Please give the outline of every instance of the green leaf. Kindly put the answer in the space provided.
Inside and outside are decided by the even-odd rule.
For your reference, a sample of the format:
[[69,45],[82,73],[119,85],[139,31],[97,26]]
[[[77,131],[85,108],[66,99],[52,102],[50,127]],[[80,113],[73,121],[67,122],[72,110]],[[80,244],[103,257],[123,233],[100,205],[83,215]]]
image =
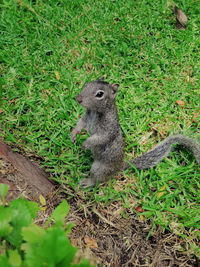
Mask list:
[[10,187],[6,184],[0,184],[0,197],[5,198],[8,192],[9,188]]
[[7,255],[0,255],[0,266],[3,267],[13,267],[9,262],[7,257],[5,256]]
[[29,201],[25,199],[17,199],[15,200],[10,203],[10,207],[13,207],[11,208],[16,209],[20,211],[21,213],[23,209],[25,209],[27,214],[29,214],[28,218],[29,216],[32,220],[33,219],[36,217],[38,210],[39,212],[39,207],[37,203],[30,201]]
[[21,266],[22,260],[21,261],[21,256],[19,254],[17,250],[10,250],[8,251],[9,257],[9,262],[12,266],[17,267]]
[[10,223],[12,219],[12,214],[9,208],[7,207],[5,207],[1,206],[0,209],[0,237],[6,237],[12,230],[13,229],[11,225],[10,224]]
[[13,201],[12,201],[10,205],[10,211],[12,214],[12,219],[11,224],[13,227],[13,231],[12,231],[7,239],[13,245],[17,247],[19,247],[22,241],[21,228],[25,226],[27,226],[32,223],[33,218],[35,218],[38,210],[39,210],[38,204],[24,199],[18,199]]
[[52,213],[50,217],[50,219],[53,219],[56,223],[60,223],[64,224],[65,218],[67,215],[70,209],[70,207],[66,200],[63,200],[55,209]]
[[[26,252],[26,256],[25,257],[28,267],[42,266],[46,266],[50,267],[57,266],[65,266],[63,267],[69,266],[73,259],[77,250],[77,249],[73,247],[70,243],[70,242],[66,237],[64,229],[60,227],[54,226],[53,228],[49,228],[46,233],[45,235],[38,239],[38,243],[32,244],[29,243],[29,246]],[[63,261],[66,265],[60,265]]]
[[34,224],[32,224],[30,225],[22,228],[22,232],[23,240],[24,240],[31,243],[37,243],[43,238],[46,233],[45,234],[45,230],[38,226]]
[[73,259],[77,250],[77,249],[73,247],[70,243],[69,239],[67,238],[65,234],[64,229],[60,228],[55,228],[57,229],[51,228],[53,229],[48,229],[48,234],[45,241],[46,247],[45,246],[45,251],[43,251],[46,255],[46,257],[51,250],[52,252],[53,258],[55,259],[55,263],[59,263],[61,261],[65,258],[65,260],[66,264],[70,264]]

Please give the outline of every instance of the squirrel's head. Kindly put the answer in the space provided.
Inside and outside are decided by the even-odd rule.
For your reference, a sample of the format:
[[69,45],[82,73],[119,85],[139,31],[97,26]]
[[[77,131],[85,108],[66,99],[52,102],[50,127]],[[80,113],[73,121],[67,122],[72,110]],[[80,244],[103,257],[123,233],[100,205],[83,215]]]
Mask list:
[[98,112],[102,112],[109,108],[110,107],[115,103],[115,99],[118,89],[119,85],[115,84],[110,84],[106,82],[101,80],[97,80],[97,81],[90,82],[85,85],[82,91],[76,98],[77,101],[83,106],[87,108]]

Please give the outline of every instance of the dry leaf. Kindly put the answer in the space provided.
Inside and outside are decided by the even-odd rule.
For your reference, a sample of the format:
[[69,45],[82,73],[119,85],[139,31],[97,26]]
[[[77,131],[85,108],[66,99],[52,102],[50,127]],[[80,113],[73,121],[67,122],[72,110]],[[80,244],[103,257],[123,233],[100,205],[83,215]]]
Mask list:
[[157,198],[158,198],[162,197],[165,193],[163,190],[162,192],[158,192],[157,194]]
[[134,208],[137,212],[144,212],[144,208],[143,210],[141,206],[138,206]]
[[0,110],[0,114],[4,112],[1,108]]
[[145,221],[145,217],[142,215],[139,216],[140,221]]
[[42,211],[46,210],[47,206],[46,208],[46,200],[40,193],[39,198],[39,200],[41,204],[42,205],[41,210],[44,210]]
[[180,29],[181,30],[185,29],[188,21],[188,19],[184,12],[181,9],[176,6],[174,8],[174,12],[176,16],[176,23],[177,29]]
[[84,237],[84,241],[87,246],[87,247],[92,248],[97,248],[98,246],[96,240],[92,238],[88,237]]
[[44,197],[41,195],[39,195],[39,198],[40,202],[43,206],[46,205],[46,201]]
[[177,104],[181,106],[184,106],[185,104],[185,102],[181,100],[177,100],[176,103]]
[[57,80],[61,80],[59,79],[61,78],[59,72],[58,71],[54,71],[55,75]]
[[160,188],[158,193],[157,194],[157,198],[158,198],[162,197],[165,193],[165,191],[166,187],[164,186]]

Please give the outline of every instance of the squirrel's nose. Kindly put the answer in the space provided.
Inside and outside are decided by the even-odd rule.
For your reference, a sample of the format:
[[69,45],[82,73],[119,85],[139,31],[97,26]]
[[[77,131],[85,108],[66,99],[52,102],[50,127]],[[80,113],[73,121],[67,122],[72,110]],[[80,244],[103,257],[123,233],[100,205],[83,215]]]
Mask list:
[[79,94],[76,98],[77,102],[80,103],[82,102],[82,96],[80,95]]

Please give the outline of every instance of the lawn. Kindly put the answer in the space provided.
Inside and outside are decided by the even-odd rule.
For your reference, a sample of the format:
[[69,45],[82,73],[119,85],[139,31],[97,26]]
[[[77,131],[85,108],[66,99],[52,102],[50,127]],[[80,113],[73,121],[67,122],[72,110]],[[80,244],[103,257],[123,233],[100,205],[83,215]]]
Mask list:
[[[200,138],[200,52],[199,17],[200,5],[199,0],[176,1],[177,5],[188,15],[189,21],[187,30],[176,30],[175,17],[172,11],[173,2],[169,0],[163,1],[133,0],[97,0],[93,1],[85,0],[67,1],[43,0],[5,0],[0,3],[1,15],[1,33],[0,40],[1,70],[0,134],[6,142],[24,150],[28,153],[38,155],[41,159],[42,166],[50,173],[53,179],[67,188],[72,188],[75,195],[79,190],[78,181],[87,175],[92,161],[91,153],[81,150],[81,144],[86,137],[84,133],[78,136],[76,145],[71,143],[70,132],[83,112],[83,108],[75,101],[75,97],[81,90],[83,84],[104,76],[107,81],[120,84],[117,100],[120,122],[126,142],[126,159],[142,154],[171,133],[183,133],[195,138]],[[184,150],[178,149],[156,167],[145,171],[139,171],[133,168],[119,175],[104,185],[82,192],[82,198],[90,203],[100,203],[105,206],[111,203],[121,206],[121,215],[128,220],[133,214],[141,221],[150,220],[153,232],[157,224],[185,239],[189,244],[188,250],[197,255],[200,250],[197,246],[200,224],[200,181],[200,170],[191,154]]]

